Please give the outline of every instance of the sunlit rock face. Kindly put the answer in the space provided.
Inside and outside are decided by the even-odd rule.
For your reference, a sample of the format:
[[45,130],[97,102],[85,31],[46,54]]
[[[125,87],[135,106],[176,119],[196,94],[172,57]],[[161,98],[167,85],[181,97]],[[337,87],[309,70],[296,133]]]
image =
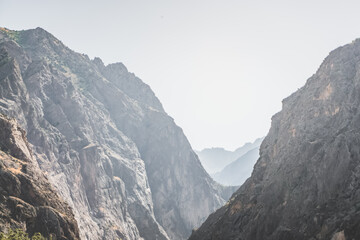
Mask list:
[[80,229],[81,239],[186,239],[190,234],[192,228],[199,226],[206,216],[219,207],[230,197],[232,189],[222,187],[213,182],[203,169],[182,131],[164,111],[161,104],[149,87],[133,74],[128,72],[124,64],[118,63],[105,66],[99,58],[91,60],[85,55],[73,52],[53,36],[41,28],[18,32],[5,29],[0,30],[0,112],[16,118],[28,134],[28,138],[40,167],[44,171],[61,196],[68,201],[73,210]]
[[16,121],[0,114],[0,232],[6,232],[12,229],[21,229],[26,232],[31,236],[36,233],[40,233],[47,238],[58,239],[79,239],[79,232],[77,224],[71,209],[59,196],[53,188],[46,177],[40,170],[33,156],[26,138],[26,134],[24,130],[20,128]]
[[360,108],[360,41],[356,40],[352,43],[334,50],[324,61],[317,72],[307,81],[306,85],[284,100],[282,111],[273,116],[271,130],[260,147],[260,157],[251,176],[239,190],[234,194],[229,202],[215,213],[211,214],[202,226],[191,235],[190,240],[207,239],[251,239],[255,240],[308,239],[360,239]]

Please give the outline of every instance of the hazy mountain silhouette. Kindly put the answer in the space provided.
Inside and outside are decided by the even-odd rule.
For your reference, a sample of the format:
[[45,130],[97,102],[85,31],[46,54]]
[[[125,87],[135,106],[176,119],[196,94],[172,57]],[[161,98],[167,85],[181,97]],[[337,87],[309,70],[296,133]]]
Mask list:
[[243,155],[231,163],[224,167],[221,171],[211,175],[214,180],[224,185],[231,186],[239,186],[244,183],[246,179],[250,177],[254,166],[256,162],[259,157],[259,148],[261,147],[256,147]]
[[264,138],[260,138],[251,143],[247,143],[233,151],[229,151],[222,148],[215,147],[213,148],[206,148],[200,151],[196,151],[202,164],[207,172],[210,174],[216,173],[222,170],[226,166],[234,161],[246,153],[254,148],[259,147],[263,139]]

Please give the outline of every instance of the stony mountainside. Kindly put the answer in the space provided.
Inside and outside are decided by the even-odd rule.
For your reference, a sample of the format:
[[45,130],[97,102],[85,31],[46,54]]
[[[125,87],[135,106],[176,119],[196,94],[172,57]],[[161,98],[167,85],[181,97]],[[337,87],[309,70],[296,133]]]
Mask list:
[[249,151],[257,147],[259,147],[264,138],[258,138],[252,143],[247,143],[233,151],[229,151],[223,148],[216,147],[212,148],[206,148],[200,151],[195,152],[197,153],[202,164],[207,172],[211,175],[221,171],[225,167],[233,162]]
[[211,175],[215,181],[224,185],[231,186],[239,186],[243,184],[246,180],[246,179],[250,177],[254,166],[259,157],[259,148],[261,147],[256,147],[243,155],[231,163],[224,167],[221,171]]
[[24,129],[28,132],[28,139],[32,146],[34,154],[42,170],[48,173],[49,179],[61,195],[73,209],[80,231],[81,238],[94,240],[99,239],[185,239],[190,235],[191,229],[200,224],[212,212],[219,207],[230,197],[232,189],[223,187],[215,183],[206,173],[182,131],[164,111],[161,104],[149,87],[133,74],[128,72],[124,64],[118,63],[105,66],[99,58],[91,60],[85,55],[74,52],[45,30],[39,28],[32,30],[20,31],[0,30],[0,112],[16,118]]
[[25,136],[25,131],[20,128],[14,119],[10,119],[0,114],[0,216],[0,232],[5,232],[13,229],[20,228],[32,235],[37,232],[41,232],[43,236],[48,237],[52,236],[52,239],[61,239],[66,240],[79,239],[79,232],[77,224],[73,214],[69,206],[60,198],[47,179],[42,173],[33,157]]
[[232,197],[228,203],[216,212],[210,215],[203,225],[190,237],[191,240],[210,239],[244,239],[261,240],[314,239],[351,240],[360,239],[360,92],[360,39],[352,43],[334,50],[324,61],[314,76],[308,79],[306,85],[284,100],[282,111],[273,116],[271,128],[260,149],[260,157],[254,168],[252,175]]

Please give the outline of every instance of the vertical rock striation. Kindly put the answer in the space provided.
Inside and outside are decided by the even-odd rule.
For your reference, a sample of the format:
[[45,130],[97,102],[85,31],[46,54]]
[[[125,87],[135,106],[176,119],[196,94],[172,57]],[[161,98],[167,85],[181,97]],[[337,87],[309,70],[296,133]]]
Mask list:
[[32,235],[39,232],[46,237],[52,237],[52,239],[66,239],[68,240],[79,239],[79,231],[73,214],[69,206],[60,198],[47,179],[41,172],[36,162],[33,157],[25,136],[25,131],[20,128],[14,119],[10,119],[0,114],[0,216],[0,232],[5,232],[13,229],[20,228]]
[[251,176],[225,206],[209,216],[203,225],[191,235],[190,240],[207,239],[251,239],[255,240],[316,239],[360,239],[360,108],[360,39],[352,43],[334,50],[324,61],[317,72],[307,81],[306,85],[284,100],[282,111],[273,116],[271,128],[260,149],[260,157]]
[[0,112],[17,118],[21,125],[27,130],[29,141],[32,145],[41,169],[47,172],[51,181],[63,198],[67,200],[72,208],[79,225],[81,239],[114,239],[118,238],[133,239],[184,239],[189,236],[192,228],[200,224],[208,214],[223,204],[230,195],[232,189],[219,186],[205,172],[182,131],[164,111],[161,104],[149,87],[133,74],[128,72],[124,64],[118,63],[105,66],[99,58],[91,60],[85,55],[73,52],[53,36],[41,28],[19,32],[5,29],[0,30]]

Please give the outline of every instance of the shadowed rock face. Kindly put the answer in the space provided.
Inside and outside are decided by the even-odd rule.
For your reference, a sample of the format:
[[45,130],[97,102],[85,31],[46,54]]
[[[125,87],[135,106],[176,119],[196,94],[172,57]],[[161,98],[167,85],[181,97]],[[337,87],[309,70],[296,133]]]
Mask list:
[[205,217],[224,203],[231,193],[232,189],[219,186],[205,172],[182,131],[164,111],[159,101],[149,87],[133,74],[128,72],[123,64],[118,63],[105,66],[100,59],[90,60],[87,56],[73,52],[50,34],[42,29],[38,29],[18,32],[5,29],[0,30],[0,112],[15,117],[28,133],[28,138],[41,169],[48,172],[50,180],[62,196],[74,210],[82,239],[114,239],[118,238],[135,239],[185,239],[190,235],[191,229],[199,225]]
[[38,232],[47,237],[52,236],[52,239],[79,239],[79,231],[73,214],[69,206],[60,198],[52,187],[48,180],[41,172],[36,162],[33,158],[29,146],[25,137],[25,131],[20,128],[14,119],[10,119],[0,114],[0,214],[0,231],[4,232],[10,229],[21,228],[26,231],[31,235]]
[[260,149],[260,157],[251,176],[225,206],[209,216],[203,225],[191,235],[190,240],[207,239],[252,239],[256,240],[283,239],[360,239],[360,108],[360,41],[357,40],[350,44],[335,50],[326,58],[316,74],[309,79],[305,86],[284,100],[282,111],[273,116],[271,128]]

